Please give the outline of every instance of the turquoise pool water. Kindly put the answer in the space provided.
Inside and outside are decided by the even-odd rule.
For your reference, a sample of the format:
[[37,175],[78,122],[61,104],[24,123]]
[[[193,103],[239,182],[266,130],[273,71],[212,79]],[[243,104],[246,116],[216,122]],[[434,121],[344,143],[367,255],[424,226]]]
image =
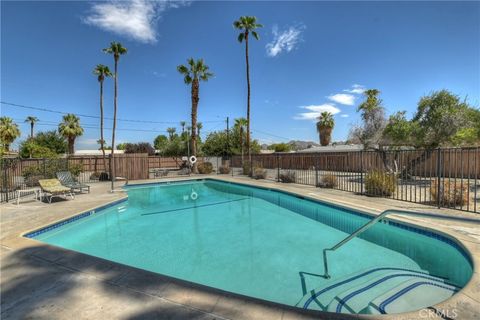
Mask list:
[[[379,223],[329,256],[330,279],[323,278],[322,248],[330,247],[370,219],[349,210],[296,197],[285,193],[211,180],[203,180],[165,184],[153,184],[127,187],[128,200],[52,230],[35,234],[34,238],[43,242],[162,274],[240,294],[284,304],[321,310],[333,309],[330,300],[356,286],[338,286],[323,295],[328,302],[312,302],[312,296],[324,288],[378,268],[389,270],[401,269],[443,279],[450,286],[461,288],[471,277],[472,267],[468,258],[454,243],[387,223]],[[336,312],[371,313],[368,308],[373,300],[401,283],[384,288],[386,281],[382,281],[370,295],[367,302],[358,302],[354,299],[365,297],[364,290],[351,297],[348,303],[336,308]],[[358,287],[360,280],[352,280]],[[438,301],[445,298],[439,293]]]

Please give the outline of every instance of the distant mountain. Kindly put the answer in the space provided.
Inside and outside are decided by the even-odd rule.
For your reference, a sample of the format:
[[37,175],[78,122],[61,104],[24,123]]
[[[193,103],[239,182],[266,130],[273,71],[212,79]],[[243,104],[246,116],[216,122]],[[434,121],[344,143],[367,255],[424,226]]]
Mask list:
[[309,148],[314,147],[320,146],[321,145],[312,141],[304,141],[296,140],[292,140],[287,143],[291,146],[292,150],[297,151]]

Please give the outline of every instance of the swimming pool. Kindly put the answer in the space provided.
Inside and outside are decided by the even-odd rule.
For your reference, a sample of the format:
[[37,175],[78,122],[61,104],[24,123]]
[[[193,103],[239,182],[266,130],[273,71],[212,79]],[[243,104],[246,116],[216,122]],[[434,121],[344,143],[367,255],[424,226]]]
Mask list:
[[387,220],[377,224],[328,256],[331,279],[324,279],[322,250],[332,246],[372,218],[365,214],[326,203],[310,200],[283,192],[209,179],[204,180],[130,186],[126,188],[129,199],[25,235],[46,243],[177,278],[239,294],[302,308],[345,313],[397,313],[419,309],[443,301],[465,286],[472,274],[472,263],[467,253],[454,240],[439,234]]

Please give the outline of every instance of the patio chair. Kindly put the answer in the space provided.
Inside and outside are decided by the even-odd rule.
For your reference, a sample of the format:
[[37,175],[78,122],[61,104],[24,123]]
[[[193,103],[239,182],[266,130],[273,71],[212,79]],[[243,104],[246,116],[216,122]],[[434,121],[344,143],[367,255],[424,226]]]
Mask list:
[[83,189],[87,189],[88,193],[90,193],[90,186],[85,184],[80,183],[74,179],[70,172],[68,171],[61,171],[56,173],[56,175],[58,179],[62,184],[63,185],[72,189],[72,191],[78,190],[82,193]]
[[71,188],[62,185],[58,179],[41,179],[38,181],[43,195],[47,199],[50,204],[51,202],[53,197],[57,197],[62,196],[66,199],[68,195],[73,199],[74,199],[74,195]]

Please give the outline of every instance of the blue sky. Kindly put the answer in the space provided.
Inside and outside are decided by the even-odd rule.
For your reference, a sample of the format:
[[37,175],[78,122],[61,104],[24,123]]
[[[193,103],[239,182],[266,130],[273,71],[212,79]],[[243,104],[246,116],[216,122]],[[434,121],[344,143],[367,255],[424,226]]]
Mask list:
[[[108,64],[113,70],[113,58],[100,51],[115,39],[128,48],[128,54],[121,57],[119,68],[119,118],[151,122],[119,121],[118,142],[152,141],[156,135],[190,117],[190,91],[175,68],[189,57],[203,58],[215,74],[214,78],[200,86],[199,120],[204,123],[203,134],[226,127],[224,119],[246,116],[246,92],[244,47],[236,41],[237,33],[231,23],[241,15],[255,15],[264,26],[260,31],[260,41],[251,41],[250,52],[252,92],[252,135],[264,143],[286,141],[291,139],[318,140],[313,119],[322,109],[335,112],[336,126],[333,133],[334,141],[347,138],[349,127],[360,119],[355,111],[364,88],[378,88],[388,113],[406,109],[412,115],[420,97],[433,91],[446,88],[463,97],[476,107],[480,105],[480,2],[175,2],[150,2],[137,0],[132,2],[1,2],[1,101],[89,115],[99,115],[99,85],[91,71],[97,63]],[[23,139],[29,134],[28,124],[20,123],[27,115],[35,115],[41,120],[36,130],[53,129],[60,120],[60,114],[37,111],[2,105],[1,113],[15,119],[21,126]],[[82,117],[81,121],[86,127],[85,135],[78,140],[77,149],[98,149],[98,119]],[[105,86],[105,105],[107,118],[113,114],[113,81],[107,80]],[[111,127],[111,121],[107,120],[106,127]]]

